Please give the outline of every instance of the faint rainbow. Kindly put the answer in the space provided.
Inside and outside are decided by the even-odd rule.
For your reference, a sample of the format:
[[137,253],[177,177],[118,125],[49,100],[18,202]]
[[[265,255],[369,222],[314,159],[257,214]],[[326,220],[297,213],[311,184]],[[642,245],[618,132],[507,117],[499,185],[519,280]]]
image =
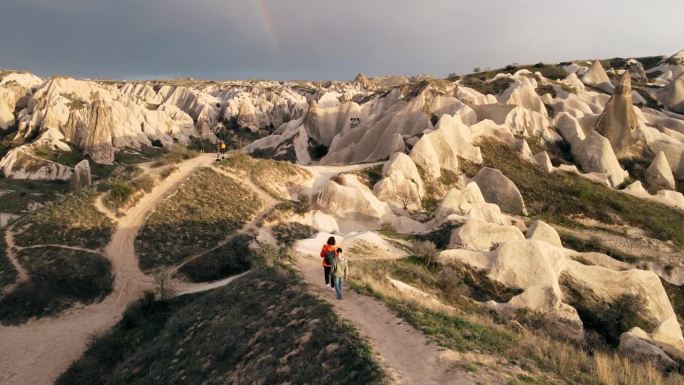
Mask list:
[[258,7],[261,18],[269,38],[269,43],[273,52],[276,53],[278,49],[278,37],[277,37],[275,25],[273,17],[267,2],[267,0],[256,0],[257,7]]

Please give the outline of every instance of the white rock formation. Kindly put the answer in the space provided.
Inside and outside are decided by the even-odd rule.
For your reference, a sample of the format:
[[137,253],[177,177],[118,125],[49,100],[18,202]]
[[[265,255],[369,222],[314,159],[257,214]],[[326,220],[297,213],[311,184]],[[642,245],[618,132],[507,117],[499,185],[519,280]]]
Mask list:
[[73,172],[71,176],[71,186],[72,192],[77,193],[90,186],[92,182],[91,177],[91,172],[89,163],[87,159],[83,160],[74,166]]
[[527,230],[526,235],[527,239],[546,242],[554,246],[562,247],[561,239],[557,232],[553,227],[542,221],[536,219],[530,226]]
[[483,167],[472,180],[479,186],[481,193],[487,202],[497,204],[503,211],[514,214],[526,215],[527,213],[522,196],[516,185],[499,170],[487,167]]
[[660,151],[656,155],[651,164],[647,169],[644,176],[648,186],[655,189],[674,190],[675,186],[675,182],[672,171],[666,158],[664,152]]
[[22,147],[18,147],[8,152],[0,161],[0,169],[6,178],[19,179],[44,180],[67,180],[71,177],[72,171],[70,167],[62,165],[58,163],[40,158],[33,155],[26,149]]
[[411,158],[407,155],[403,153],[395,153],[384,165],[382,171],[384,178],[377,182],[373,188],[373,192],[380,200],[402,208],[418,208],[421,204],[421,200],[425,194],[424,184],[416,166]]
[[606,105],[604,111],[598,119],[595,128],[597,132],[608,139],[617,157],[622,158],[642,155],[646,146],[646,141],[633,106],[631,80],[628,72],[625,72],[614,94]]
[[422,136],[420,140],[414,146],[410,154],[411,159],[418,165],[422,167],[431,177],[438,178],[441,174],[441,169],[447,169],[453,171],[458,171],[458,157],[464,158],[476,163],[482,163],[482,156],[479,148],[472,145],[472,138],[469,130],[458,117],[454,117],[449,115],[443,115],[436,125],[435,130]]
[[455,189],[451,189],[442,201],[435,214],[435,220],[437,225],[442,223],[449,218],[460,219],[464,221],[468,219],[478,219],[484,222],[493,223],[503,225],[511,225],[510,221],[506,216],[502,215],[500,208],[495,204],[487,203],[484,198],[476,182],[469,182],[463,190]]
[[657,94],[660,102],[672,111],[679,113],[684,114],[684,71],[677,78],[673,80]]
[[611,83],[609,78],[606,72],[601,64],[599,60],[596,60],[582,76],[582,80],[584,83],[592,85],[606,92],[611,93],[616,89]]
[[494,223],[489,223],[474,219],[468,219],[464,225],[453,231],[450,241],[449,248],[455,248],[459,247],[474,250],[487,251],[497,246],[503,242],[524,240],[525,238],[522,233],[517,227],[510,225],[501,225]]
[[636,181],[620,191],[639,198],[656,202],[679,210],[684,212],[684,195],[680,192],[668,190],[660,190],[655,195],[651,195],[643,186],[640,181]]

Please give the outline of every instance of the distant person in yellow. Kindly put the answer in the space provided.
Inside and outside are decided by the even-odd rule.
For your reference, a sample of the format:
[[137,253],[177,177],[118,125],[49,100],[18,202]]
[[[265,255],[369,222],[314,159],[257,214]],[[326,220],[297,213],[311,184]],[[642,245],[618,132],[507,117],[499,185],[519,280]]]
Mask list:
[[217,146],[217,160],[218,160],[223,158],[225,153],[226,147],[225,143],[222,141],[220,141]]

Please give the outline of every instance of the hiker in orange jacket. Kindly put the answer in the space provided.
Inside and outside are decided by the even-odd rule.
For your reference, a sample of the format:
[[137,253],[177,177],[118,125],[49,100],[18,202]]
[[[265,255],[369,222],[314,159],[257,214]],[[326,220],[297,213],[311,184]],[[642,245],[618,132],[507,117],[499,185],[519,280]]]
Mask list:
[[335,238],[331,236],[328,239],[326,244],[322,248],[320,254],[321,259],[322,257],[322,265],[324,269],[324,276],[326,285],[330,285],[331,290],[335,290],[334,287],[334,281],[331,270],[333,266],[334,260],[337,256],[337,251],[336,242]]

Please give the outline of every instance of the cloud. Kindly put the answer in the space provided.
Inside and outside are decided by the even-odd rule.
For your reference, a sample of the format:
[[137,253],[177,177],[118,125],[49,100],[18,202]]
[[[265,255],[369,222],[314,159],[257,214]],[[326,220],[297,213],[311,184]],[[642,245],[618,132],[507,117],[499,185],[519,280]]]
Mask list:
[[[211,78],[271,78],[350,79],[360,70],[370,75],[466,72],[475,67],[496,67],[514,62],[527,63],[583,58],[664,54],[683,48],[684,30],[679,27],[679,15],[684,14],[684,2],[663,0],[648,4],[635,0],[597,2],[584,0],[567,3],[537,0],[515,1],[479,0],[418,2],[414,0],[348,0],[344,2],[325,0],[5,0],[0,17],[0,36],[12,36],[0,45],[0,67],[24,68],[42,75],[65,74],[76,76],[125,78],[180,76]],[[668,9],[651,18],[655,8]],[[267,13],[260,7],[263,3],[269,8]]]

